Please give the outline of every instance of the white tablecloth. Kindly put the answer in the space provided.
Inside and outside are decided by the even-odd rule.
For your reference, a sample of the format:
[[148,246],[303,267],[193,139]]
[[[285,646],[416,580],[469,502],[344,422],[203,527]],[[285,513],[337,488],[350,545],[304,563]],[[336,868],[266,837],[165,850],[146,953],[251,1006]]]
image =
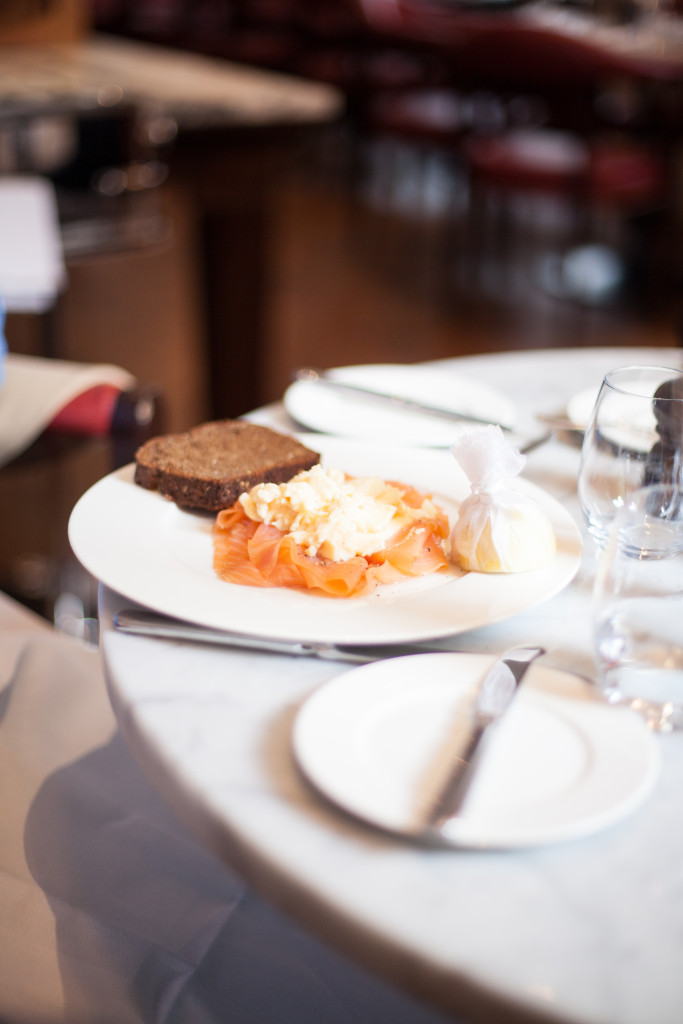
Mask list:
[[[343,814],[319,798],[302,777],[292,753],[292,728],[300,703],[318,687],[344,672],[347,666],[312,659],[262,654],[128,636],[113,629],[112,615],[131,601],[105,586],[101,599],[102,650],[115,710],[123,734],[171,805],[215,853],[243,874],[253,886],[331,945],[395,984],[482,1024],[560,1024],[680,1024],[683,1001],[683,977],[677,966],[683,958],[683,830],[679,813],[683,774],[682,734],[658,737],[663,769],[653,792],[629,817],[582,839],[512,851],[429,850],[390,838]],[[563,410],[573,394],[598,384],[606,369],[638,361],[680,365],[681,351],[652,349],[553,350],[462,358],[438,364],[443,373],[459,374],[503,390],[517,403],[520,432],[538,433],[537,413]],[[445,641],[453,649],[490,655],[518,643],[538,642],[546,648],[545,664],[594,678],[590,595],[595,571],[595,546],[588,541],[577,577],[561,592],[533,609]],[[552,442],[530,454],[524,475],[558,499],[583,527],[576,490],[579,449]],[[282,429],[293,426],[281,406],[272,406],[252,418]]]
[[97,653],[55,633],[45,624],[0,593],[0,1001],[2,1024],[152,1024],[277,1024],[436,1024],[441,1019],[332,954],[263,902],[191,837],[156,795],[122,741],[110,708]]

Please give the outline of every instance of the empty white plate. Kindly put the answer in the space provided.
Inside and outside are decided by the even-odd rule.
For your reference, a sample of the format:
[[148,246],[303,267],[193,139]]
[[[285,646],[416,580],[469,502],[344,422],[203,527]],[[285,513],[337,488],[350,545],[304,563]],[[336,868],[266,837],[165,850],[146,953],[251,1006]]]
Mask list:
[[[541,662],[533,665],[513,702],[488,743],[463,810],[446,828],[445,838],[457,846],[480,848],[512,848],[579,838],[611,824],[633,811],[651,790],[659,773],[659,752],[655,740],[640,717],[630,710],[613,708],[598,701],[586,683],[571,674],[545,668]],[[303,773],[322,794],[349,813],[392,833],[419,834],[422,807],[433,790],[446,750],[453,745],[453,734],[464,727],[472,692],[493,659],[485,655],[440,653],[413,656],[371,663],[334,678],[311,695],[299,710],[293,732],[293,750]]]

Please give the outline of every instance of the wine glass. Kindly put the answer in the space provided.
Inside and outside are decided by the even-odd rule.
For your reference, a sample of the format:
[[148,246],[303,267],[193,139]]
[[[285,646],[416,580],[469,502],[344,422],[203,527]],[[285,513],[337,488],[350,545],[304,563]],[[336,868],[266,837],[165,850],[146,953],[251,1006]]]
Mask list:
[[683,493],[675,487],[650,486],[631,493],[614,517],[605,547],[600,556],[594,589],[594,634],[599,688],[609,703],[629,706],[643,715],[651,729],[665,731],[683,728],[683,521]]
[[604,377],[583,441],[578,482],[579,499],[589,532],[600,547],[604,546],[612,519],[632,492],[648,484],[675,484],[683,481],[683,371],[662,366],[629,366],[609,371]]

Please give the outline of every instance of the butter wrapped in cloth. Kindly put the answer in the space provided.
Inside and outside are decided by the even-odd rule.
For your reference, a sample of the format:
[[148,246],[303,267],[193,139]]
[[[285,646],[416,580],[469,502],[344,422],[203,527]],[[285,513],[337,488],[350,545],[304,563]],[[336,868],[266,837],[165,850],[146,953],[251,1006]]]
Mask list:
[[550,518],[536,501],[511,484],[512,479],[520,473],[526,461],[524,456],[508,442],[499,426],[464,427],[451,451],[470,483],[471,493],[462,503],[450,537],[450,557],[453,562],[470,571],[510,573],[527,571],[545,566],[556,553],[556,538]]

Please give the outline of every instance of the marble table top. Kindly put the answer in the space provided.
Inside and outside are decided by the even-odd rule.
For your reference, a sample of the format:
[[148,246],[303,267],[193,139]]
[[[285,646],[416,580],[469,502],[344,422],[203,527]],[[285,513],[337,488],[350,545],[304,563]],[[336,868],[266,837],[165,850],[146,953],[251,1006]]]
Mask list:
[[[298,774],[291,751],[291,727],[302,699],[346,667],[313,659],[222,650],[204,646],[127,636],[113,631],[112,616],[125,602],[116,592],[101,589],[102,653],[112,702],[121,730],[147,772],[174,808],[207,845],[256,888],[324,940],[400,986],[450,1013],[481,1021],[537,1021],[588,1024],[676,1024],[683,1008],[683,873],[683,827],[679,808],[683,779],[683,736],[657,736],[664,767],[652,794],[631,816],[589,837],[531,849],[500,852],[425,849],[384,835],[338,812],[315,795]],[[518,352],[443,361],[444,372],[457,372],[505,389],[518,404],[522,429],[539,432],[534,413],[559,410],[576,391],[599,382],[608,367],[640,362],[682,365],[678,350],[589,349]],[[536,608],[498,624],[442,641],[444,649],[491,653],[531,635],[547,648],[552,664],[593,677],[589,600],[595,564],[594,548],[586,536],[583,562],[571,586]],[[581,522],[576,497],[577,449],[551,441],[529,455],[524,474],[554,494]],[[294,427],[280,404],[257,412],[252,418],[285,429]]]
[[237,125],[259,126],[325,123],[341,113],[342,95],[331,86],[212,58],[101,34],[94,34],[75,44],[0,46],[0,113],[29,113],[43,109],[84,109],[113,106],[120,102],[134,104],[147,113],[174,117],[180,131]]

